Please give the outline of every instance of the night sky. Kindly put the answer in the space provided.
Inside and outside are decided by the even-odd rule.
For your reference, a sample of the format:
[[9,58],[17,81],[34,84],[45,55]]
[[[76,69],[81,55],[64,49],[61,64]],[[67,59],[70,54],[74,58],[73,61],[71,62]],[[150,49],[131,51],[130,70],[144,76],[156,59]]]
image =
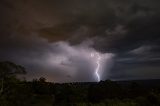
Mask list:
[[0,0],[0,61],[11,61],[26,67],[27,74],[25,75],[26,79],[31,80],[34,78],[45,77],[48,81],[59,82],[82,82],[98,81],[97,77],[95,72],[99,64],[98,72],[101,81],[106,79],[117,80],[148,79],[155,79],[160,78],[160,0]]

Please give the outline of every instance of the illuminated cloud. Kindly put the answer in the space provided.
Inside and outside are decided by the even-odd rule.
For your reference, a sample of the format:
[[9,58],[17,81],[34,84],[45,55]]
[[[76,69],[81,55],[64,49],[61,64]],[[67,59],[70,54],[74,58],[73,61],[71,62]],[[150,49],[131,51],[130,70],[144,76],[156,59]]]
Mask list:
[[[59,70],[64,70],[68,75],[66,76],[70,76],[68,80],[71,81],[97,81],[97,76],[95,76],[96,67],[97,63],[97,58],[96,56],[94,57],[91,56],[92,53],[98,53],[101,57],[101,61],[99,61],[99,71],[98,73],[100,78],[102,76],[102,79],[107,76],[103,76],[103,75],[107,74],[110,70],[111,65],[113,64],[113,60],[114,54],[110,53],[105,53],[103,54],[88,46],[89,45],[81,44],[76,46],[72,46],[65,42],[58,42],[57,44],[56,42],[57,47],[55,49],[59,52],[53,53],[49,53],[48,58],[46,58],[47,64],[54,69],[55,67]],[[62,78],[60,77],[59,77],[60,79]]]

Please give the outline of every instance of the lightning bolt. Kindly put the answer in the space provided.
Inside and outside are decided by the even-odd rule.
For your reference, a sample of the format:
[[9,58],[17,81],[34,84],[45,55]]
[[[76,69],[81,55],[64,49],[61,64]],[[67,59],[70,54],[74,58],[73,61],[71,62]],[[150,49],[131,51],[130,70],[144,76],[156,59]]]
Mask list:
[[[98,83],[100,81],[100,77],[99,73],[100,65],[101,57],[97,52],[96,55],[97,59],[96,62],[97,66],[95,70],[95,74],[97,78]],[[91,57],[95,57],[95,54],[93,53],[91,53]]]

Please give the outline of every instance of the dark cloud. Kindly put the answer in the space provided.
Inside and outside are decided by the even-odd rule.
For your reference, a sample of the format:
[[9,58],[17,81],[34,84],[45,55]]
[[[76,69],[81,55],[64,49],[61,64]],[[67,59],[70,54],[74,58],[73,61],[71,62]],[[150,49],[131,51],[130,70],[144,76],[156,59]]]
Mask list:
[[[1,16],[0,21],[1,25],[0,30],[1,37],[0,42],[0,60],[11,60],[23,65],[29,69],[28,79],[31,78],[43,75],[49,79],[63,82],[64,81],[94,81],[93,74],[88,80],[89,74],[94,70],[92,64],[90,67],[91,60],[86,60],[81,53],[87,53],[83,55],[89,56],[92,51],[102,54],[106,54],[110,53],[116,56],[109,56],[113,58],[108,60],[112,63],[111,59],[114,59],[115,66],[106,62],[106,66],[107,74],[103,79],[107,78],[120,79],[129,79],[129,77],[136,78],[140,77],[143,78],[154,78],[154,74],[158,76],[159,65],[160,41],[160,6],[159,8],[160,1],[158,0],[150,1],[152,0],[130,0],[132,1],[125,0],[121,1],[117,0],[84,0],[86,1],[78,0],[40,0],[36,1],[28,0],[17,0],[13,1],[7,0],[0,0],[0,12]],[[64,61],[58,63],[52,63],[48,57],[52,55],[53,60],[60,56],[65,57]],[[76,56],[71,57],[72,51]],[[77,74],[72,75],[75,69]],[[147,73],[153,73],[151,74],[145,74],[145,69]],[[154,73],[151,69],[155,69]],[[54,60],[58,62],[60,60]]]

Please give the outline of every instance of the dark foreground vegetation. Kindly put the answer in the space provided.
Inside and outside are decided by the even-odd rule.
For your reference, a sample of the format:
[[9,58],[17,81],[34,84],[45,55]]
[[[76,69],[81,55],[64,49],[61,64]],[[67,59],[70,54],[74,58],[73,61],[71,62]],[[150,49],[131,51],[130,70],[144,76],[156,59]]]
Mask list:
[[25,74],[25,72],[24,68],[20,66],[10,62],[0,62],[0,106],[160,106],[160,80],[156,80],[124,81],[109,81],[111,80],[102,81],[98,83],[66,83],[60,84],[56,83],[46,82],[46,79],[42,77],[38,79],[34,79],[33,81],[27,81],[23,80],[23,81],[16,78],[17,73],[18,74]]

